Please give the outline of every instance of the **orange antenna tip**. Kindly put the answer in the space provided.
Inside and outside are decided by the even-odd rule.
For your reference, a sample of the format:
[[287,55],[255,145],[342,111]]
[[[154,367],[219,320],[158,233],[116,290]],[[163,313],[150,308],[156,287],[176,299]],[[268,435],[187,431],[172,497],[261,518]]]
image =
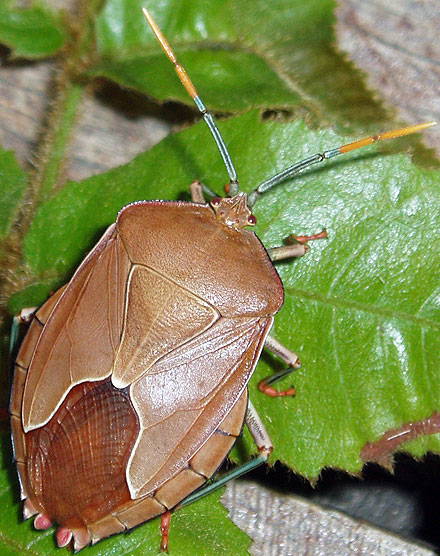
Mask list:
[[195,87],[185,69],[178,61],[171,46],[152,16],[144,6],[142,10],[147,22],[161,46],[164,52],[173,65],[176,72],[183,86],[194,102],[196,106],[206,123],[216,143],[227,170],[230,180],[230,196],[238,194],[238,181],[237,174],[226,145],[212,115],[206,107],[203,101],[199,96]]
[[152,30],[165,53],[172,63],[176,64],[177,62],[174,53],[171,48],[166,38],[160,29],[156,22],[146,8],[143,7],[142,10],[145,17]]
[[378,141],[397,138],[414,133],[416,133],[424,129],[437,125],[437,122],[427,122],[393,130],[376,135],[367,137],[351,143],[342,146],[338,149],[340,153],[344,153],[369,145]]
[[170,44],[160,29],[156,22],[147,9],[143,7],[142,10],[145,17],[168,59],[171,61],[180,80],[189,95],[194,99],[199,96],[185,69],[179,64]]

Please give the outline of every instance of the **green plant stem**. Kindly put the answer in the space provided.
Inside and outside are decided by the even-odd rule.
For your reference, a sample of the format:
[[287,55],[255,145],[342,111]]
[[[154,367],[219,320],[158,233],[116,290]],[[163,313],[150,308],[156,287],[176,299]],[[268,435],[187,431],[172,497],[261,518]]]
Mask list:
[[75,124],[79,107],[83,98],[85,89],[83,85],[68,81],[64,83],[56,101],[50,120],[49,126],[42,150],[42,162],[39,168],[36,172],[32,185],[34,193],[34,207],[39,206],[41,202],[47,200],[59,185],[59,181],[61,177],[67,150]]
[[81,105],[86,92],[87,83],[82,77],[83,71],[94,51],[94,22],[101,5],[101,0],[82,1],[78,0],[75,16],[71,16],[66,27],[70,35],[65,47],[59,56],[54,81],[55,90],[35,158],[35,169],[30,178],[26,201],[17,217],[16,221],[4,243],[4,249],[7,272],[0,271],[0,324],[7,316],[6,301],[12,294],[26,286],[33,278],[28,268],[22,265],[21,248],[23,239],[27,232],[38,208],[60,188],[63,182],[63,171],[69,145]]
[[101,0],[93,0],[86,2],[78,0],[77,13],[70,28],[71,36],[64,53],[61,71],[57,80],[57,89],[53,107],[48,119],[48,129],[43,140],[39,158],[41,162],[32,184],[34,209],[51,196],[59,187],[68,148],[81,102],[85,93],[85,84],[81,78],[82,69],[88,57],[93,50],[94,32],[94,22],[101,5]]

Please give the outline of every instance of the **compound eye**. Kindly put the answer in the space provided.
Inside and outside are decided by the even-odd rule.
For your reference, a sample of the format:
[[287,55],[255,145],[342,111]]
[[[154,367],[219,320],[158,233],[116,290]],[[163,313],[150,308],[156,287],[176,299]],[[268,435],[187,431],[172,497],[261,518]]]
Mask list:
[[257,221],[256,217],[254,215],[250,215],[248,218],[248,224],[251,225],[255,225]]
[[221,197],[215,197],[210,201],[212,202],[210,202],[212,206],[216,206],[220,205],[221,199],[222,201]]

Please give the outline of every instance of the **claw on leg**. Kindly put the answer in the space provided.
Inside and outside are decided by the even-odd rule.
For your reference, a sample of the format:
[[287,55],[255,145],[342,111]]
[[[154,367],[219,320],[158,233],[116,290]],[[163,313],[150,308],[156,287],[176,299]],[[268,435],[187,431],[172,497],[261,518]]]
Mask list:
[[295,387],[291,387],[287,389],[279,391],[272,387],[271,384],[279,380],[294,370],[290,368],[282,371],[264,379],[259,382],[258,387],[259,391],[271,397],[277,397],[294,396],[296,393]]

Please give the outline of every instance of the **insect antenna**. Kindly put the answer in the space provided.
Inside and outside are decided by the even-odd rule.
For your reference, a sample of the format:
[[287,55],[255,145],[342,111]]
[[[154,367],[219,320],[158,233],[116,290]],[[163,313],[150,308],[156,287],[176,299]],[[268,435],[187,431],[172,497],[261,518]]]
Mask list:
[[322,162],[334,157],[363,147],[382,140],[392,139],[418,132],[432,126],[438,122],[428,122],[393,130],[377,135],[369,136],[351,143],[346,144],[311,156],[291,165],[284,170],[259,184],[249,195],[248,200],[248,206],[253,206],[260,195],[301,171],[311,165]]
[[182,84],[193,100],[207,125],[217,145],[219,151],[223,159],[229,178],[229,185],[228,192],[230,196],[236,195],[239,191],[239,186],[237,174],[226,145],[212,115],[206,107],[185,69],[178,61],[168,41],[151,15],[145,8],[141,8],[145,17],[152,30],[166,55],[173,65],[178,76]]

